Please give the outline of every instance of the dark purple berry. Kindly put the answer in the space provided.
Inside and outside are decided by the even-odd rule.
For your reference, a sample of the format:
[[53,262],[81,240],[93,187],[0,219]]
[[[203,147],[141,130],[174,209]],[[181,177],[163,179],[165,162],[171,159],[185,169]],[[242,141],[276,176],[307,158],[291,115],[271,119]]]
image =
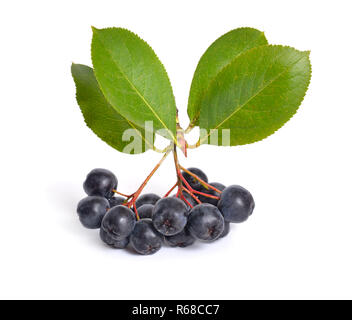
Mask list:
[[77,208],[77,212],[80,220],[83,225],[87,228],[91,229],[95,229],[100,228],[102,220],[106,213],[109,208],[109,203],[107,199],[103,197],[95,196],[89,196],[79,201]]
[[[188,193],[184,191],[182,193],[184,198],[188,201],[187,202],[182,199],[179,197],[177,197],[179,199],[183,201],[186,205],[189,210],[196,205],[197,205],[197,203],[195,199]],[[176,198],[176,196],[176,195],[171,196],[175,198]],[[191,208],[189,205],[189,204],[192,206]]]
[[137,209],[141,206],[145,204],[150,204],[155,205],[156,202],[161,199],[161,197],[155,194],[151,193],[146,193],[148,194],[144,194],[139,197],[136,202],[136,207]]
[[138,214],[140,218],[140,219],[144,219],[148,218],[151,219],[153,214],[154,205],[150,204],[144,204],[138,208]]
[[124,206],[119,205],[112,208],[108,211],[102,221],[101,228],[105,231],[112,237],[117,240],[120,240],[129,236],[133,230],[136,223],[136,218],[134,212],[130,209]]
[[191,210],[189,217],[187,226],[192,236],[199,240],[210,242],[215,240],[220,237],[224,230],[224,220],[222,215],[218,208],[210,204],[199,204]]
[[[217,206],[219,200],[217,199],[210,198],[202,195],[198,195],[199,200],[203,203],[209,203],[215,205],[213,206]],[[214,196],[220,197],[220,194],[211,188],[207,189],[203,187],[201,191],[201,192]],[[223,184],[215,182],[209,184],[220,191],[221,191],[225,189],[225,187]]]
[[193,244],[196,240],[190,233],[187,228],[184,228],[181,232],[175,235],[171,236],[165,236],[165,242],[172,247],[183,247],[181,248],[187,247]]
[[235,223],[240,223],[246,221],[253,211],[255,206],[255,203],[253,198],[249,191],[242,187],[237,185],[233,185],[224,189],[221,195],[220,199],[218,203],[218,207],[224,217],[225,221]]
[[110,198],[115,194],[112,190],[117,188],[118,183],[117,179],[114,174],[110,171],[105,169],[93,169],[87,176],[85,181],[83,185],[85,192],[90,196],[101,196],[106,198]]
[[[182,172],[182,174],[185,179],[192,188],[199,191],[201,190],[203,186],[202,185],[198,180],[186,172]],[[208,181],[208,179],[205,173],[201,170],[197,168],[188,168],[188,170],[197,176],[202,180],[207,183]]]
[[223,232],[220,236],[219,238],[223,238],[227,236],[229,234],[230,230],[230,223],[225,221],[224,231]]
[[111,197],[113,198],[108,199],[110,206],[110,208],[120,205],[124,204],[125,198],[121,197]]
[[156,253],[161,248],[162,244],[162,238],[154,227],[151,219],[142,219],[137,222],[133,231],[130,238],[130,242],[135,251],[143,255],[150,255]]
[[169,198],[164,198],[158,201],[155,206],[153,212],[153,224],[157,231],[164,235],[168,235],[169,236],[177,234],[183,230],[187,223],[188,209],[184,202],[177,198],[171,197],[167,197]]
[[120,249],[126,248],[129,242],[129,238],[116,239],[103,229],[101,227],[100,232],[100,236],[101,240],[109,246],[113,248]]

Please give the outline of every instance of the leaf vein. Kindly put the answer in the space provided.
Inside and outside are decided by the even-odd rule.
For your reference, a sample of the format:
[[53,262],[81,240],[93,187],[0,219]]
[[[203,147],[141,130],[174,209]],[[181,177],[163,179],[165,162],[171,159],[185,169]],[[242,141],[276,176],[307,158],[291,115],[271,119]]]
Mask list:
[[158,115],[155,111],[154,109],[149,103],[143,96],[139,91],[129,79],[125,73],[121,70],[113,58],[112,53],[104,44],[100,39],[98,39],[106,51],[107,51],[111,58],[114,64],[131,87],[137,94],[144,103],[151,111],[154,115],[159,121],[162,125],[173,138],[174,140],[175,138],[173,134],[172,134],[166,125],[163,121]]

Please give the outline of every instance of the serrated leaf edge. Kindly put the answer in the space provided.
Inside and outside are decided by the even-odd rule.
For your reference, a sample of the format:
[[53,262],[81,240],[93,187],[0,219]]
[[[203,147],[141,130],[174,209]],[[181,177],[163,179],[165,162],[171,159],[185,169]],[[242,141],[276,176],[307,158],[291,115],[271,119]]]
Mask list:
[[[258,31],[261,33],[258,37],[258,38],[263,35],[267,43],[264,45],[259,46],[252,48],[247,49],[237,55],[227,64],[221,68],[215,77],[210,81],[208,86],[207,87],[204,91],[202,97],[198,100],[201,100],[207,93],[212,84],[212,83],[223,70],[234,62],[235,58],[236,59],[242,54],[250,50],[263,46],[269,45],[268,41],[265,36],[264,32],[254,28],[248,27],[240,27],[242,28],[237,28],[230,31],[221,36],[212,43],[206,50],[201,57],[197,65],[195,72],[196,73],[198,69],[198,67],[203,58],[211,47],[219,40],[226,36],[230,33],[236,30],[242,30],[246,29]],[[198,122],[201,110],[200,108],[193,120],[191,120],[190,126],[193,126]],[[188,106],[189,108],[190,99],[188,102]],[[190,91],[191,93],[192,87],[192,83],[191,86]],[[193,84],[193,79],[192,82]],[[190,93],[189,96],[190,98]]]
[[[80,65],[72,62],[71,67],[71,74],[75,84],[76,91],[75,95],[76,101],[82,114],[85,123],[88,128],[92,130],[95,135],[99,137],[102,141],[106,143],[110,146],[116,150],[117,150],[112,144],[105,141],[100,135],[93,131],[91,127],[87,122],[84,115],[79,103],[77,95],[77,83],[72,73],[72,67],[75,65]],[[153,150],[155,149],[154,145],[152,145],[145,139],[141,133],[142,128],[141,128],[130,121],[123,116],[114,108],[115,112],[117,113],[135,130],[140,137],[145,143],[149,147],[145,152],[149,150]],[[110,105],[111,105],[107,100],[106,102]],[[101,90],[102,94],[104,93]],[[100,91],[101,89],[99,85]],[[105,99],[106,99],[104,95],[103,95]],[[93,67],[92,70],[94,70]],[[122,152],[119,150],[118,150],[118,151]]]
[[[95,32],[98,32],[104,30],[122,30],[127,32],[133,35],[143,42],[153,53],[155,57],[162,67],[164,71],[169,85],[171,89],[172,96],[176,107],[175,97],[172,88],[171,82],[165,67],[153,49],[145,40],[140,37],[135,33],[131,31],[126,28],[116,27],[112,27],[100,29],[98,29],[92,26],[93,36]],[[137,89],[130,81],[126,75],[122,72],[118,65],[117,66],[115,62],[114,63],[131,86],[145,103],[155,116],[170,135],[173,138],[174,142],[177,142],[176,136],[172,133],[163,121],[159,117],[148,101],[145,100],[145,99]],[[99,86],[105,98],[106,98],[99,82],[98,80],[98,82]],[[95,75],[95,68],[93,68],[93,71]],[[176,125],[176,116],[175,118],[175,127]],[[109,53],[110,55],[110,52],[104,47]],[[92,52],[92,48],[91,46],[91,50]],[[113,105],[112,107],[115,109]]]
[[[236,113],[246,105],[250,101],[278,78],[286,72],[286,70],[273,80],[269,84],[263,88],[261,88],[257,94],[249,99],[239,108],[234,111],[234,112],[218,125],[214,128],[209,130],[210,132],[205,136],[199,140],[199,144],[204,144],[204,140],[210,136],[213,131],[217,129]],[[273,134],[285,125],[297,112],[305,97],[308,90],[311,79],[312,73],[312,68],[311,64],[310,59],[308,59],[309,65],[309,76],[306,89],[295,112],[293,113],[291,117],[276,130],[271,134],[264,138],[243,144],[238,145],[245,145],[264,140]],[[255,47],[244,52],[239,55],[236,59],[240,57],[242,54],[246,54],[251,51],[255,50],[262,47],[274,47],[289,48],[301,53],[305,53],[309,57],[311,51],[300,51],[290,46],[276,45],[271,45],[266,45]],[[227,68],[230,68],[234,61],[230,65],[226,66],[226,68],[222,69],[222,72]],[[293,65],[300,61],[303,57],[299,58],[296,62],[291,65]],[[216,78],[212,79],[214,81],[221,73],[219,73]]]

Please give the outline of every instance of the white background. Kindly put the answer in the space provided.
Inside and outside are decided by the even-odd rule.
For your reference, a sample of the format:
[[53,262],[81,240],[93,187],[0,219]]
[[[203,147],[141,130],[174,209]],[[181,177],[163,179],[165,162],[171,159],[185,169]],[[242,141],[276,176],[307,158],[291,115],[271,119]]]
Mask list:
[[[224,299],[352,298],[351,122],[352,117],[351,92],[352,59],[350,1],[188,1],[7,1],[0,4],[1,45],[0,58],[1,127],[0,298],[38,298],[159,299],[163,298]],[[297,115],[274,135],[259,143],[242,147],[224,148],[205,146],[189,153],[189,159],[181,159],[186,166],[197,166],[205,170],[211,181],[243,185],[253,193],[257,204],[254,214],[246,224],[236,226],[228,237],[212,244],[199,244],[185,250],[165,248],[152,256],[142,257],[123,250],[111,250],[100,242],[97,231],[86,230],[80,225],[75,212],[77,202],[83,197],[82,183],[89,170],[96,167],[110,168],[118,177],[120,190],[129,193],[135,190],[161,156],[151,152],[138,156],[120,154],[98,139],[85,125],[75,99],[75,89],[70,73],[70,62],[90,64],[91,25],[98,27],[119,26],[131,29],[151,44],[168,70],[183,124],[187,126],[186,107],[191,79],[199,58],[213,40],[230,30],[244,25],[264,30],[270,43],[290,45],[300,50],[311,50],[313,77],[308,93]],[[174,171],[170,157],[146,190],[162,194],[174,183]]]

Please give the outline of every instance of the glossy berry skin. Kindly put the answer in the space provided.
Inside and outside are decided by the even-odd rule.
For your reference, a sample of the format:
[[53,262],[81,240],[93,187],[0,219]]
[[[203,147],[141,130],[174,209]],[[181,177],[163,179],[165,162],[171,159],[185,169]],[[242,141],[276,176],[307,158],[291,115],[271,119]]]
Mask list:
[[[202,184],[197,180],[186,172],[182,172],[182,174],[185,179],[192,188],[199,191],[203,188]],[[189,171],[196,175],[205,182],[208,182],[208,179],[205,173],[201,170],[197,168],[188,168]]]
[[130,238],[130,242],[135,251],[140,254],[145,255],[150,255],[156,253],[161,248],[162,244],[162,237],[158,233],[154,227],[151,219],[142,219],[137,222],[133,231]]
[[147,218],[151,219],[153,214],[154,205],[150,204],[144,204],[138,208],[138,212],[140,219],[147,219]]
[[102,221],[101,228],[105,231],[112,237],[117,240],[121,240],[129,236],[132,232],[135,226],[136,222],[136,218],[134,212],[130,209],[124,206],[119,205],[112,208],[108,211]]
[[142,195],[137,199],[136,203],[136,207],[137,209],[141,206],[145,204],[150,204],[155,205],[157,201],[161,199],[161,197],[155,194],[151,193],[147,193],[147,194]]
[[225,221],[224,230],[222,234],[220,235],[219,239],[222,238],[226,237],[229,233],[230,231],[230,223]]
[[184,248],[189,246],[193,244],[196,240],[190,233],[187,228],[184,228],[181,232],[175,235],[171,236],[165,236],[165,243],[172,247],[180,247]]
[[199,240],[207,242],[211,242],[215,240],[220,237],[224,230],[224,221],[223,217],[221,213],[216,206],[209,204],[199,204],[191,210],[189,217],[187,226],[192,236]]
[[116,249],[121,249],[126,248],[129,243],[129,238],[116,239],[103,229],[101,227],[100,232],[100,237],[103,242],[109,246]]
[[83,187],[86,193],[90,196],[101,196],[109,199],[115,194],[112,190],[117,188],[118,183],[117,179],[114,174],[110,171],[105,169],[94,169],[88,174],[84,183]]
[[[199,200],[203,203],[209,203],[215,206],[217,206],[219,200],[207,197],[202,195],[198,195]],[[220,197],[220,194],[214,190],[209,188],[208,190],[203,187],[201,191],[202,192],[213,196],[217,196]],[[208,183],[212,186],[221,191],[225,189],[225,187],[223,184],[215,182],[211,183]]]
[[164,198],[158,201],[155,206],[153,212],[153,218],[152,218],[154,226],[159,233],[169,236],[177,234],[183,230],[187,223],[188,209],[185,203],[181,200],[177,198],[171,197],[167,197],[169,198]]
[[114,207],[118,205],[122,205],[124,203],[125,199],[126,198],[120,197],[113,197],[109,199],[108,199],[110,206],[110,208]]
[[242,187],[237,185],[233,185],[224,189],[221,195],[220,199],[218,203],[218,207],[224,217],[225,221],[235,223],[240,223],[246,221],[253,211],[255,206],[254,200],[252,196],[249,191]]
[[92,229],[96,229],[100,228],[103,218],[109,209],[109,203],[107,199],[103,197],[95,196],[89,196],[79,201],[77,208],[77,212],[80,220],[83,225],[87,228]]
[[[198,204],[197,203],[195,199],[191,196],[187,192],[183,191],[183,195],[184,197],[193,208],[194,206]],[[191,208],[184,200],[179,197],[177,197],[179,199],[183,201],[186,205],[189,211],[190,209],[191,211]],[[176,196],[176,195],[171,196],[175,198],[176,198]]]

